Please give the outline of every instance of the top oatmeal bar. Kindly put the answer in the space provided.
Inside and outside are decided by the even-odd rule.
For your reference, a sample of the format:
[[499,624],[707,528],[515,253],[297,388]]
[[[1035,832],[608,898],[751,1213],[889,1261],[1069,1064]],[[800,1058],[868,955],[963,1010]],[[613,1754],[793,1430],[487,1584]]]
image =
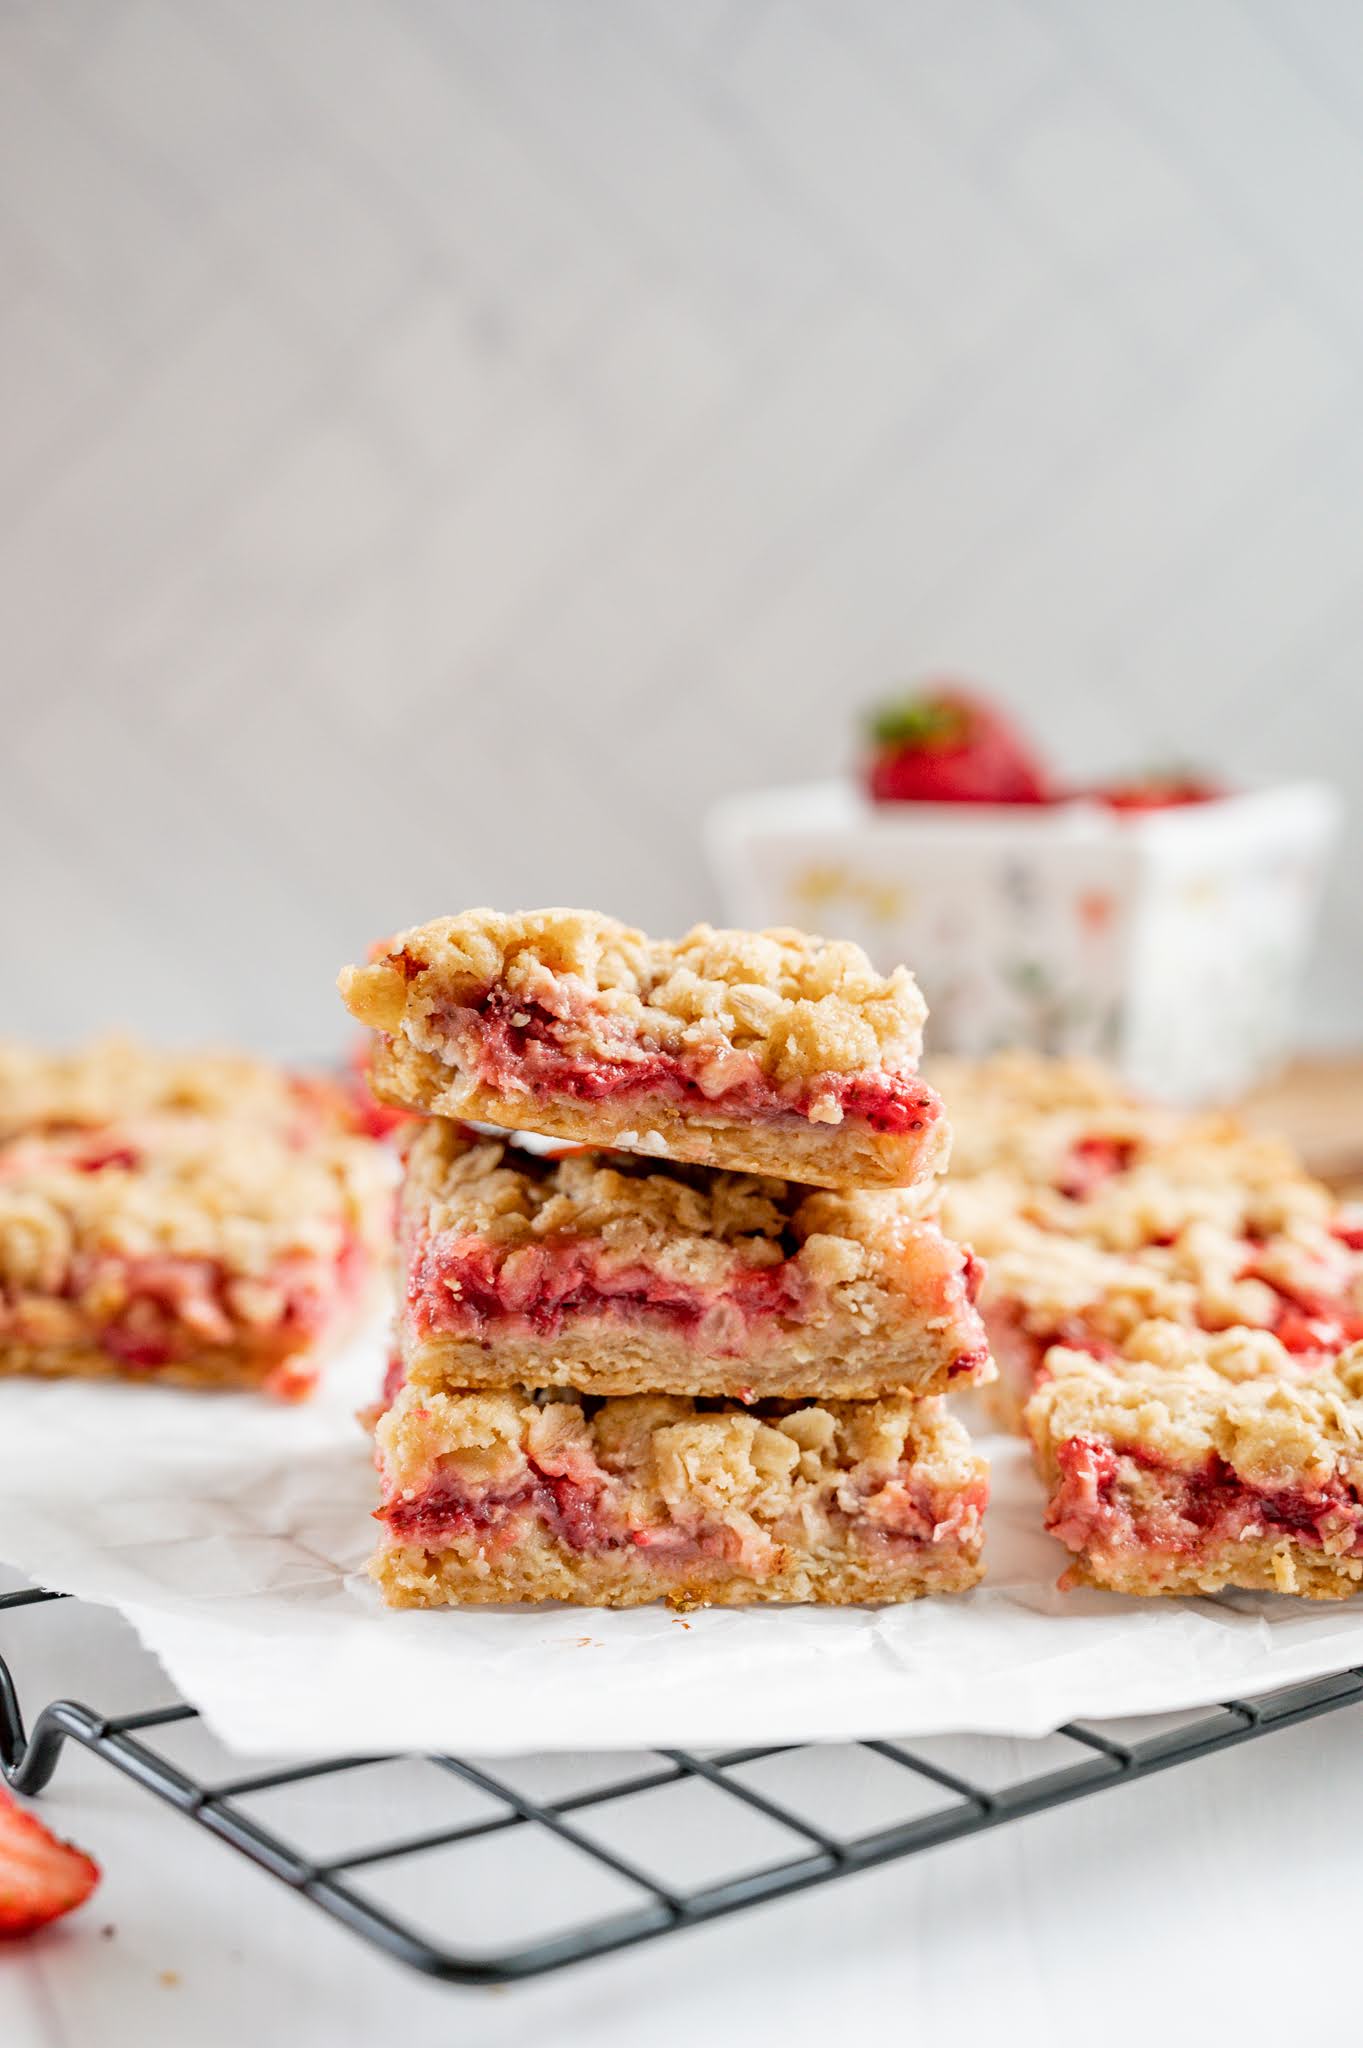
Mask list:
[[657,941],[599,914],[565,909],[513,914],[474,910],[402,933],[365,966],[345,969],[339,984],[351,1013],[377,1033],[371,1078],[379,1097],[399,1107],[830,1187],[909,1186],[941,1170],[949,1141],[938,1098],[915,1074],[926,1007],[907,968],[880,976],[859,947],[786,930],[741,933],[698,926],[678,942]]

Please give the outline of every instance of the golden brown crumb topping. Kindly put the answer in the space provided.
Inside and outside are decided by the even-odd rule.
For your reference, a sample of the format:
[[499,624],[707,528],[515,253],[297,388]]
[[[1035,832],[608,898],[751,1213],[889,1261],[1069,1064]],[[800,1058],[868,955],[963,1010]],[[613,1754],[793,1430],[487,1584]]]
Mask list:
[[367,1233],[384,1176],[379,1154],[361,1141],[334,1137],[300,1149],[266,1127],[186,1115],[137,1118],[95,1133],[18,1138],[0,1156],[0,1291],[12,1296],[61,1292],[73,1270],[93,1259],[200,1258],[243,1280],[265,1281],[283,1260],[301,1254],[334,1261],[352,1236]]
[[390,1495],[411,1501],[435,1485],[508,1492],[523,1482],[530,1466],[593,1487],[609,1482],[613,1496],[638,1521],[714,1522],[731,1528],[745,1552],[761,1551],[774,1528],[800,1522],[811,1537],[835,1510],[893,1530],[902,1524],[905,1468],[920,1498],[941,1500],[943,1517],[965,1491],[975,1495],[974,1523],[983,1504],[986,1467],[940,1399],[768,1405],[762,1414],[663,1396],[620,1397],[597,1403],[571,1393],[533,1396],[518,1388],[504,1393],[429,1395],[407,1387],[377,1427],[376,1443]]
[[1119,1135],[1162,1128],[1172,1131],[1182,1122],[1177,1112],[1155,1110],[1120,1085],[1115,1076],[1096,1062],[1078,1059],[1060,1060],[1022,1051],[1009,1051],[978,1060],[934,1056],[924,1072],[946,1103],[954,1134],[953,1170],[971,1177],[991,1168],[1009,1166],[1033,1178],[1046,1177],[1076,1136],[1100,1129]]
[[1198,1225],[1241,1238],[1325,1226],[1339,1207],[1327,1189],[1306,1175],[1287,1151],[1274,1142],[1245,1135],[1227,1122],[1199,1120],[1160,1138],[1147,1128],[1139,1139],[1140,1150],[1076,1197],[1065,1192],[1065,1159],[1091,1140],[1106,1144],[1107,1131],[1078,1133],[1034,1170],[998,1165],[972,1175],[957,1169],[942,1198],[949,1227],[972,1236],[983,1249],[1006,1242],[1018,1221],[1054,1234],[1078,1237],[1113,1251],[1132,1251]]
[[1120,1343],[1139,1323],[1157,1317],[1214,1331],[1239,1325],[1272,1330],[1288,1306],[1307,1305],[1302,1311],[1309,1321],[1313,1303],[1321,1320],[1363,1313],[1363,1259],[1325,1230],[1302,1225],[1250,1247],[1242,1237],[1209,1224],[1187,1226],[1172,1243],[1147,1245],[1132,1253],[1111,1252],[1080,1237],[1050,1234],[1019,1221],[1003,1249],[990,1249],[985,1287],[986,1306],[1006,1301],[1017,1304],[1026,1325],[1040,1334],[1060,1330],[1071,1317],[1083,1316],[1094,1332]]
[[325,1084],[302,1081],[268,1062],[231,1051],[176,1052],[152,1048],[121,1037],[106,1037],[74,1050],[54,1051],[11,1041],[0,1041],[0,1141],[28,1130],[92,1127],[159,1112],[250,1116],[291,1129],[325,1102]]
[[514,1247],[564,1235],[599,1238],[621,1262],[643,1262],[676,1280],[720,1282],[736,1262],[745,1267],[773,1266],[794,1255],[809,1279],[826,1286],[844,1286],[875,1274],[885,1256],[895,1253],[908,1226],[917,1224],[922,1202],[912,1191],[838,1193],[804,1188],[786,1181],[712,1169],[630,1159],[629,1155],[585,1148],[541,1158],[518,1144],[475,1136],[439,1119],[420,1128],[410,1146],[403,1202],[406,1219],[433,1232],[473,1233],[495,1247]]
[[1012,1055],[975,1065],[956,1062],[947,1076],[959,1164],[943,1192],[941,1215],[948,1232],[971,1241],[987,1261],[984,1305],[1016,1304],[1026,1326],[1043,1335],[1082,1315],[1089,1330],[1119,1345],[1141,1324],[1155,1317],[1214,1331],[1240,1325],[1263,1331],[1298,1310],[1298,1349],[1310,1348],[1310,1321],[1321,1321],[1321,1348],[1331,1348],[1329,1322],[1363,1313],[1363,1258],[1330,1192],[1308,1176],[1284,1146],[1248,1133],[1230,1117],[1194,1115],[1137,1104],[1083,1065]]
[[919,1056],[925,1005],[906,967],[882,977],[855,943],[822,940],[791,929],[756,932],[721,930],[700,924],[677,942],[660,941],[594,912],[567,910],[504,914],[480,908],[403,932],[376,962],[345,970],[339,982],[348,1007],[363,1024],[437,1048],[441,1019],[453,1007],[476,1005],[493,987],[579,1027],[591,1017],[617,1042],[623,1031],[666,1053],[713,1054],[726,1048],[752,1057],[777,1084],[871,1069],[910,1070]]
[[1054,1445],[1071,1438],[1095,1438],[1141,1454],[1153,1464],[1203,1472],[1219,1457],[1248,1485],[1268,1490],[1318,1486],[1337,1473],[1349,1486],[1363,1487],[1363,1345],[1354,1347],[1320,1370],[1287,1378],[1261,1374],[1239,1375],[1233,1353],[1202,1349],[1173,1362],[1178,1346],[1169,1339],[1165,1364],[1125,1360],[1117,1370],[1081,1353],[1056,1349],[1048,1358],[1049,1375],[1027,1406],[1027,1426],[1039,1445]]

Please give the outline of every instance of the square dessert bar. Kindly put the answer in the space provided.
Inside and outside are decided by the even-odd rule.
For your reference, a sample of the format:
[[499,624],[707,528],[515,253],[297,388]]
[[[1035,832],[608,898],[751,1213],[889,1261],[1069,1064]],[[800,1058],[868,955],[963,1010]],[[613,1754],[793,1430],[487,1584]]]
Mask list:
[[1014,1427],[1054,1345],[1082,1350],[1116,1365],[1132,1335],[1153,1318],[1198,1333],[1236,1332],[1269,1342],[1284,1371],[1318,1366],[1363,1337],[1363,1254],[1357,1222],[1335,1208],[1323,1188],[1320,1214],[1282,1215],[1278,1228],[1260,1235],[1235,1221],[1188,1221],[1170,1240],[1157,1239],[1128,1252],[1018,1223],[1005,1250],[995,1250],[988,1261],[981,1303],[999,1376],[988,1397],[1004,1425]]
[[899,1392],[926,1394],[992,1374],[983,1326],[974,1304],[979,1270],[974,1258],[916,1213],[913,1196],[889,1189],[852,1194],[583,1148],[546,1155],[435,1119],[425,1124],[410,1146],[398,1227],[405,1284],[398,1319],[398,1347],[404,1376],[424,1389],[562,1385],[597,1394],[670,1393],[754,1400],[776,1397],[864,1398]]
[[965,1590],[979,1579],[988,1469],[939,1400],[764,1406],[761,1412],[661,1395],[606,1399],[528,1391],[429,1393],[408,1385],[376,1428],[383,1538],[371,1570],[391,1606],[558,1600],[598,1606],[631,1606],[664,1598],[676,1605],[902,1601],[927,1593]]
[[829,1187],[905,1186],[933,1176],[946,1162],[947,1134],[937,1097],[916,1075],[925,1005],[906,968],[881,977],[857,945],[827,942],[788,930],[752,934],[698,926],[679,942],[659,942],[598,914],[563,910],[507,915],[479,909],[405,932],[369,963],[342,973],[341,991],[354,1016],[377,1032],[371,1077],[378,1096],[398,1107]]
[[1179,1355],[1178,1332],[1171,1332],[1160,1363],[1126,1360],[1120,1371],[1083,1353],[1053,1351],[1045,1379],[1027,1406],[1027,1423],[1048,1491],[1047,1526],[1075,1555],[1061,1585],[1086,1585],[1141,1595],[1217,1592],[1232,1587],[1334,1599],[1353,1594],[1363,1581],[1363,1345],[1309,1374],[1265,1375],[1228,1347],[1197,1346]]
[[[999,1374],[990,1405],[1014,1428],[1052,1345],[1068,1346],[1116,1362],[1131,1332],[1153,1317],[1207,1333],[1240,1328],[1272,1334],[1282,1355],[1318,1364],[1363,1336],[1363,1235],[1358,1222],[1277,1143],[1250,1135],[1228,1118],[1181,1115],[1125,1103],[1103,1109],[1097,1084],[1084,1087],[1086,1069],[1047,1077],[1042,1063],[1015,1058],[982,1064],[974,1100],[1006,1101],[1011,1116],[994,1120],[999,1131],[1016,1126],[1006,1146],[1000,1136],[975,1176],[952,1177],[941,1208],[948,1229],[967,1232],[988,1263],[981,1301]],[[953,1083],[952,1106],[971,1097],[966,1075]],[[978,1116],[966,1149],[981,1158]],[[1038,1104],[1030,1115],[1023,1098],[1030,1092]]]
[[108,1376],[200,1386],[252,1386],[291,1398],[309,1391],[327,1347],[345,1333],[360,1304],[391,1198],[379,1151],[361,1139],[316,1133],[306,1144],[263,1123],[178,1113],[16,1138],[0,1151],[0,1374]]

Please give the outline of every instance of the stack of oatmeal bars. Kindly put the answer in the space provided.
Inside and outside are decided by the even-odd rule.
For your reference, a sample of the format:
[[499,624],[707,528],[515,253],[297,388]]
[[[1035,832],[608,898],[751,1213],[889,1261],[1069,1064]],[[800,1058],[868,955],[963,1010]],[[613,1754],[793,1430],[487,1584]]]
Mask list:
[[400,1295],[394,1359],[376,1432],[383,1538],[372,1570],[394,1606],[557,1599],[600,1605],[899,1600],[969,1587],[979,1576],[987,1470],[941,1395],[993,1372],[975,1300],[979,1269],[925,1212],[948,1145],[939,1099],[916,1074],[925,1007],[907,970],[878,976],[859,948],[784,932],[695,931],[668,944],[589,912],[472,913],[411,929],[340,979],[349,1010],[374,1032],[371,1081],[380,1099],[424,1119],[411,1128],[399,1217]]
[[968,1232],[989,1262],[982,1302],[1000,1377],[989,1393],[1001,1421],[1029,1436],[1047,1494],[1046,1524],[1074,1556],[1063,1582],[1138,1594],[1213,1593],[1231,1587],[1333,1599],[1358,1591],[1363,1575],[1363,1218],[1305,1172],[1289,1150],[1221,1114],[1190,1115],[1138,1101],[1093,1067],[1011,1055],[973,1066],[944,1063],[935,1074],[950,1103],[958,1144],[943,1209],[950,1228]]

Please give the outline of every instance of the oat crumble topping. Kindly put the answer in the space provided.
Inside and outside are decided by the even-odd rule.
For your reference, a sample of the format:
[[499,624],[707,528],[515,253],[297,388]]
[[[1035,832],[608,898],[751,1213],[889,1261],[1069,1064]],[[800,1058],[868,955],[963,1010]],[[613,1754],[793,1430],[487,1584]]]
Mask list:
[[268,1127],[186,1114],[139,1117],[98,1130],[23,1136],[0,1152],[0,1363],[6,1343],[30,1351],[103,1341],[101,1333],[148,1295],[184,1326],[185,1342],[222,1345],[234,1331],[268,1330],[287,1316],[299,1286],[329,1291],[340,1266],[372,1235],[385,1178],[372,1148],[357,1139],[329,1138],[302,1149]]
[[769,1545],[772,1528],[815,1516],[821,1525],[833,1510],[892,1527],[901,1503],[898,1488],[906,1467],[925,1497],[938,1496],[943,1505],[969,1493],[977,1525],[986,1470],[959,1425],[938,1399],[819,1404],[766,1403],[761,1415],[664,1396],[619,1397],[598,1403],[569,1393],[419,1394],[408,1388],[377,1427],[380,1468],[407,1498],[454,1479],[463,1490],[508,1490],[524,1477],[528,1464],[593,1487],[607,1479],[635,1518],[643,1522],[672,1517],[727,1524],[744,1544]]
[[226,1117],[246,1116],[293,1131],[318,1123],[342,1125],[339,1095],[324,1078],[299,1076],[250,1055],[225,1050],[171,1051],[151,1047],[114,1035],[71,1050],[54,1051],[0,1039],[0,1142],[27,1131],[91,1128],[136,1117],[169,1112]]
[[911,1191],[833,1193],[767,1177],[652,1161],[635,1163],[626,1155],[581,1147],[559,1158],[538,1156],[517,1145],[464,1133],[451,1123],[433,1119],[418,1133],[410,1148],[403,1203],[405,1216],[433,1232],[469,1232],[497,1248],[536,1244],[560,1235],[600,1238],[617,1257],[646,1263],[671,1277],[704,1285],[722,1280],[736,1263],[753,1268],[775,1266],[798,1253],[810,1278],[828,1286],[848,1285],[873,1273],[884,1255],[893,1253],[906,1226],[920,1221],[923,1199]]
[[907,968],[879,976],[860,947],[850,942],[820,940],[795,930],[733,931],[698,925],[678,942],[660,941],[596,913],[568,909],[506,914],[480,908],[401,933],[377,960],[343,972],[340,988],[358,1020],[384,1033],[403,1032],[421,1044],[439,1039],[439,1017],[451,1007],[477,1005],[493,987],[583,1028],[593,1019],[615,1039],[627,1034],[665,1051],[749,1055],[777,1085],[880,1068],[909,1072],[920,1054],[925,1005]]
[[1160,1363],[1127,1358],[1117,1370],[1084,1354],[1057,1348],[1047,1358],[1048,1377],[1029,1402],[1028,1421],[1033,1434],[1053,1444],[1071,1438],[1098,1437],[1126,1450],[1137,1449],[1158,1466],[1202,1472],[1218,1458],[1246,1485],[1268,1491],[1321,1485],[1336,1473],[1353,1489],[1363,1489],[1363,1345],[1355,1346],[1314,1373],[1282,1378],[1273,1372],[1241,1374],[1245,1354],[1211,1345],[1188,1356],[1185,1332],[1147,1342],[1147,1349],[1163,1352]]

